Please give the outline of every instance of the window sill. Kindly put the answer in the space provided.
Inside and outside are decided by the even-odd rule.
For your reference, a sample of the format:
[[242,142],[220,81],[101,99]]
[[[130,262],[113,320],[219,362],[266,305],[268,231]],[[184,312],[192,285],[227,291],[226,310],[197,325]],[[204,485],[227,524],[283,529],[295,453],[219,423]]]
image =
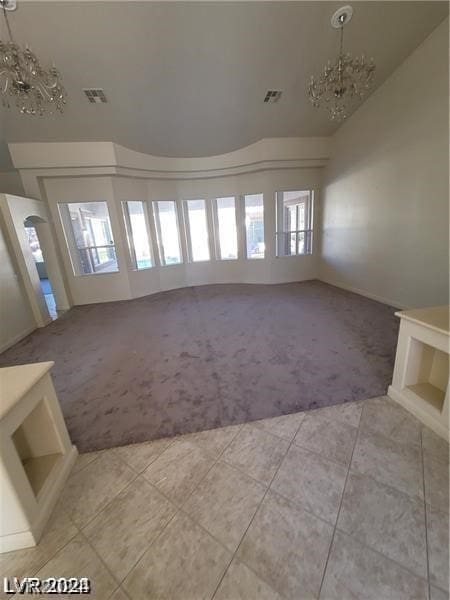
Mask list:
[[90,273],[74,274],[74,277],[86,277],[101,276],[116,275],[120,273],[119,269],[115,271],[106,272],[102,273],[100,272]]

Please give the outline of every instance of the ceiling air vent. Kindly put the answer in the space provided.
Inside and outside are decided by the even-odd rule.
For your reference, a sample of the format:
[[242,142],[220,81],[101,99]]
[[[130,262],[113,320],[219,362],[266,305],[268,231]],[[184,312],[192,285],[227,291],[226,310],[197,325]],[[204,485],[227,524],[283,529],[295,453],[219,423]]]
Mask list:
[[107,99],[103,89],[99,88],[90,88],[88,89],[83,89],[84,92],[88,99],[90,103],[107,103]]
[[283,91],[279,90],[268,90],[264,99],[264,103],[274,103],[278,102],[281,97]]

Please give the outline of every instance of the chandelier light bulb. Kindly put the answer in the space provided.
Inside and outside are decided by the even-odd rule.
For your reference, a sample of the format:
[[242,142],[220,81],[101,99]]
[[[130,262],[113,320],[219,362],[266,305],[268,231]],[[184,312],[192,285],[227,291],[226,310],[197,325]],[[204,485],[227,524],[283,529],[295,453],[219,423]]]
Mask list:
[[348,5],[342,7],[335,12],[331,18],[332,27],[340,30],[340,44],[338,58],[333,62],[329,59],[321,74],[317,78],[311,76],[308,88],[308,96],[313,106],[319,109],[323,104],[328,111],[331,119],[340,121],[346,118],[349,104],[356,98],[362,98],[372,85],[376,67],[372,57],[368,64],[364,54],[360,57],[352,58],[350,54],[343,52],[344,27],[352,19],[353,9]]
[[13,103],[21,114],[38,115],[51,114],[56,111],[63,112],[67,98],[67,93],[61,82],[60,75],[54,65],[47,70],[42,67],[38,59],[27,43],[23,49],[14,41],[6,12],[15,8],[15,3],[10,0],[0,0],[0,4],[9,37],[9,41],[0,40],[0,90],[3,106],[9,108]]

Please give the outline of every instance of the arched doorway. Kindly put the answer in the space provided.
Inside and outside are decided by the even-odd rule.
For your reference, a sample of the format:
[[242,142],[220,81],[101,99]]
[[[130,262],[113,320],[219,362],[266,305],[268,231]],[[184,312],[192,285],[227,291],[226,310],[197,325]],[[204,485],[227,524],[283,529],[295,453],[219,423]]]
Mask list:
[[42,218],[30,216],[24,222],[27,237],[33,257],[39,278],[40,286],[50,317],[54,320],[59,316],[56,308],[56,303],[51,282],[49,278],[47,269],[40,242],[36,227],[37,224],[46,222]]
[[42,217],[35,215],[28,215],[24,221],[24,230],[33,261],[26,260],[29,271],[33,264],[36,272],[29,275],[34,282],[33,287],[40,300],[39,305],[46,308],[49,317],[54,320],[68,308],[68,300],[51,232],[48,222]]

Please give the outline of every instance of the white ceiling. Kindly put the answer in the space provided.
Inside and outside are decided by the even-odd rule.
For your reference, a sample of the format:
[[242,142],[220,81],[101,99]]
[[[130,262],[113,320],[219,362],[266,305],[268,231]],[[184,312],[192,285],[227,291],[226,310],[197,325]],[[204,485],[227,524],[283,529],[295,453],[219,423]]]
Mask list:
[[[339,126],[329,121],[326,113],[311,107],[304,91],[310,75],[319,71],[328,58],[333,58],[337,52],[338,33],[330,27],[329,17],[343,2],[42,2],[19,2],[18,10],[9,15],[16,41],[29,44],[44,62],[54,61],[61,72],[69,95],[69,103],[64,114],[44,118],[18,115],[14,109],[1,110],[0,136],[7,142],[40,141],[112,141],[139,151],[163,156],[206,156],[228,152],[266,137],[330,135]],[[419,1],[379,2],[352,2],[355,16],[346,30],[345,46],[350,52],[374,57],[377,65],[376,86],[380,85],[386,78],[448,14],[448,2]],[[108,98],[109,104],[90,104],[82,92],[84,87],[103,87]],[[283,89],[283,98],[276,104],[263,104],[267,89]],[[0,168],[8,168],[4,143],[0,156]]]

